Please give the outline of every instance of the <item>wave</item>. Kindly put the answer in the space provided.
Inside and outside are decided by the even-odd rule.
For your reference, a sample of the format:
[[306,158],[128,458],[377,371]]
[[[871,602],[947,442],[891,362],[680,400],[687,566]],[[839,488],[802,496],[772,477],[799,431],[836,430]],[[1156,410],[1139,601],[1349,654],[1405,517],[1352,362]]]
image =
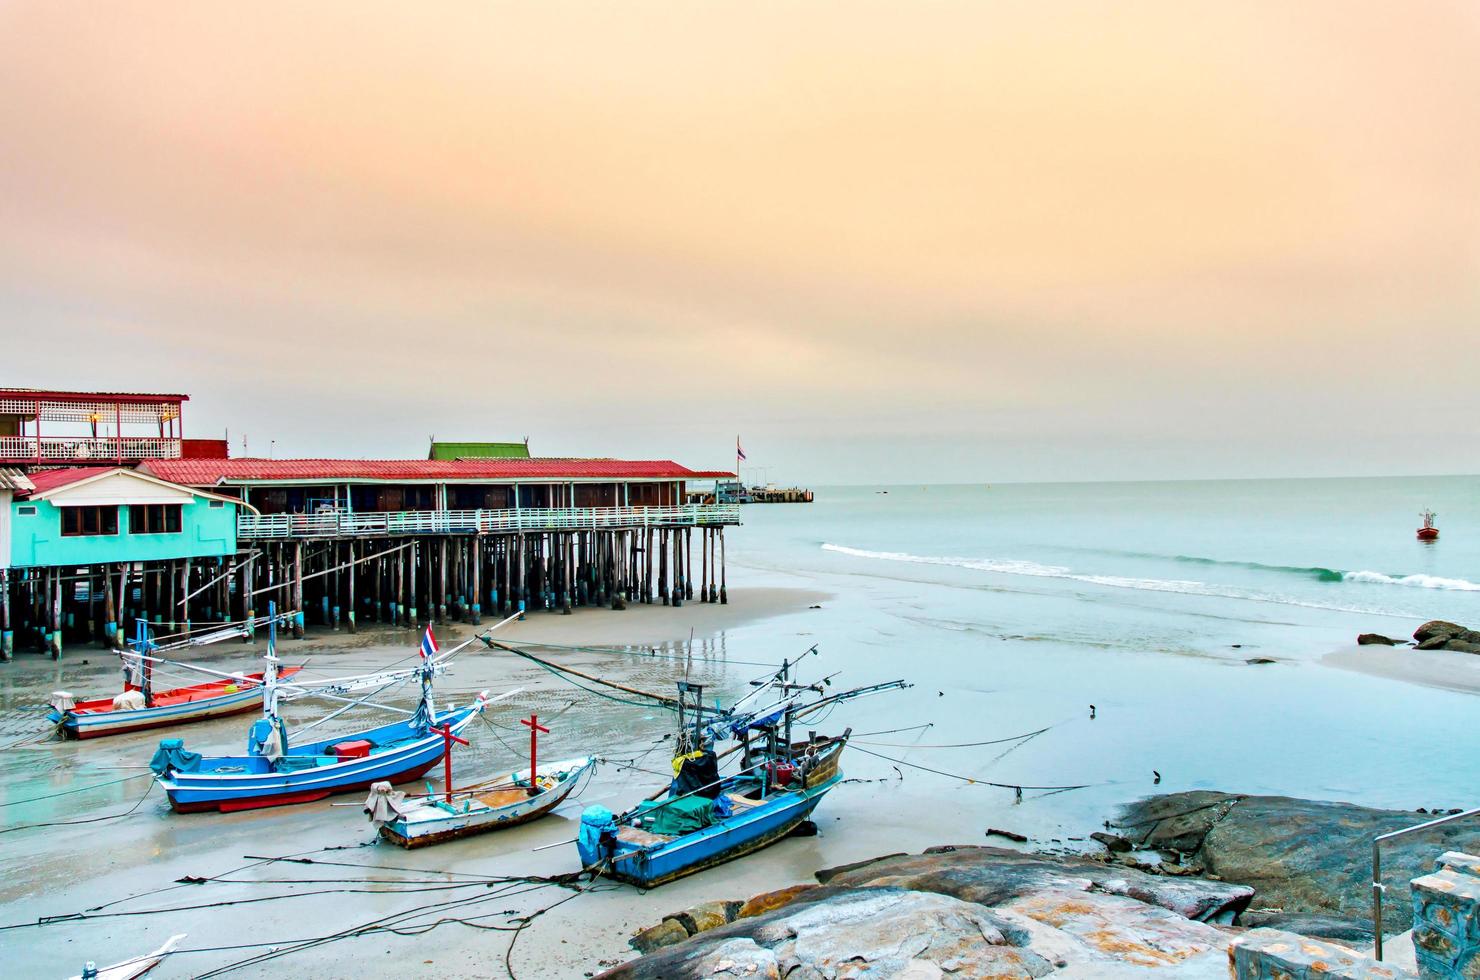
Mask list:
[[1408,587],[1473,592],[1480,591],[1480,584],[1461,579],[1448,578],[1423,574],[1415,574],[1400,576],[1391,576],[1379,572],[1363,570],[1342,573],[1342,581],[1404,586]]
[[[1078,573],[1066,566],[1043,564],[1031,561],[939,556],[923,556],[900,552],[874,551],[825,542],[821,544],[822,550],[858,558],[923,565],[952,567],[978,571],[1073,581],[1105,587],[1261,602],[1325,610],[1376,615],[1413,615],[1387,610],[1301,600],[1293,597],[1220,586],[1198,581]],[[1480,592],[1480,585],[1456,579],[1440,579],[1430,576],[1410,576],[1396,578],[1373,572],[1339,572],[1328,570],[1341,577],[1327,581],[1351,581],[1369,583],[1387,583]],[[1233,564],[1206,559],[1209,564]]]
[[1450,578],[1419,573],[1392,575],[1369,570],[1347,571],[1319,566],[1300,566],[1278,565],[1250,561],[1228,560],[1198,556],[1178,555],[1171,556],[1162,554],[1128,551],[1106,551],[1102,553],[1145,559],[1166,560],[1203,566],[1231,567],[1263,572],[1290,574],[1331,583],[1349,582],[1468,592],[1480,591],[1480,583],[1457,578]]
[[1076,573],[1068,567],[1016,560],[977,559],[956,557],[921,556],[898,552],[872,551],[823,542],[822,550],[868,559],[963,568],[972,570],[1077,581],[1102,586],[1226,598],[1258,599],[1262,597],[1235,590],[1224,590],[1201,582],[1186,580],[1171,580]]
[[[1225,560],[1195,556],[1177,555],[1172,557],[1173,561],[1209,566],[1237,567],[1252,570],[1295,574],[1326,582],[1339,582],[1345,580],[1347,573],[1339,570],[1318,566],[1296,566],[1274,565],[1250,561]],[[1146,554],[1139,557],[1157,558],[1162,556]]]

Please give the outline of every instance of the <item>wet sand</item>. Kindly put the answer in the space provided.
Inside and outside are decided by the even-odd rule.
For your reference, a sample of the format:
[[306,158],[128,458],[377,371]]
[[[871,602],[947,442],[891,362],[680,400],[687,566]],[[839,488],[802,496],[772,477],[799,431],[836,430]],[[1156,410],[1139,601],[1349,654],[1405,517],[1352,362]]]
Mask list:
[[[42,706],[53,689],[89,695],[118,689],[117,659],[102,650],[73,647],[59,665],[25,653],[0,673],[0,740],[10,757],[0,782],[1,927],[101,906],[106,914],[171,907],[176,912],[64,922],[0,931],[11,975],[67,976],[91,958],[105,965],[154,948],[177,931],[189,933],[184,950],[325,936],[432,903],[455,902],[401,923],[412,934],[443,917],[486,916],[473,924],[502,926],[572,893],[548,886],[506,895],[469,876],[552,875],[579,870],[573,845],[533,852],[532,847],[572,838],[581,808],[593,801],[622,807],[662,782],[667,714],[614,702],[563,683],[535,664],[473,644],[437,688],[443,702],[466,703],[479,689],[523,691],[489,711],[491,726],[471,729],[474,745],[455,754],[454,779],[511,769],[527,758],[528,737],[516,720],[535,710],[553,731],[542,740],[541,757],[554,760],[592,752],[629,762],[604,764],[590,784],[545,821],[413,852],[376,844],[353,793],[322,802],[232,814],[172,814],[144,767],[160,737],[183,736],[189,749],[239,752],[251,715],[85,742],[62,742],[46,737]],[[732,650],[726,636],[741,627],[800,619],[831,595],[806,588],[738,588],[727,605],[635,606],[623,612],[534,613],[498,633],[508,642],[557,644],[540,653],[635,687],[667,693],[682,675],[714,684],[715,693],[738,690],[780,661],[758,649]],[[445,922],[424,938],[383,932],[337,942],[239,969],[236,976],[309,975],[335,977],[403,970],[411,976],[454,969],[498,976],[510,934]],[[676,900],[674,891],[634,902],[634,890],[603,885],[524,930],[512,959],[516,976],[579,976],[601,959],[625,958],[629,932]],[[415,633],[370,628],[354,636],[313,631],[305,641],[283,640],[278,650],[286,663],[307,662],[303,676],[338,676],[376,669],[414,656]],[[153,975],[192,977],[263,951],[250,948],[177,954]],[[192,651],[189,659],[217,669],[241,669],[265,647],[230,643]],[[372,711],[330,722],[325,737],[384,722],[387,715]],[[347,867],[259,862],[248,858],[314,852],[310,857],[354,865]],[[285,709],[291,724],[309,723],[332,709],[301,701]],[[119,813],[139,804],[133,814],[98,822],[15,830],[23,824],[82,820]],[[474,634],[472,627],[450,626],[438,632],[444,651]],[[796,878],[806,877],[818,864],[797,853]],[[394,702],[410,705],[415,695],[408,685]],[[228,880],[178,885],[185,876]],[[752,875],[760,891],[767,873],[758,867]],[[428,778],[440,788],[440,766]]]
[[1440,650],[1418,650],[1407,646],[1393,647],[1374,645],[1354,646],[1329,652],[1320,660],[1323,665],[1380,678],[1462,693],[1480,694],[1480,655]]
[[[505,640],[554,644],[545,655],[630,686],[664,692],[686,675],[728,701],[778,664],[821,642],[808,676],[834,673],[849,686],[905,677],[914,688],[843,706],[816,724],[821,731],[854,730],[842,784],[817,809],[818,837],[787,839],[762,852],[651,891],[601,884],[529,921],[510,959],[515,977],[577,977],[631,957],[627,937],[673,910],[812,880],[816,869],[944,843],[981,843],[989,826],[1027,834],[1034,849],[1077,848],[1121,803],[1155,792],[1216,788],[1395,806],[1469,802],[1434,786],[1463,787],[1470,762],[1462,739],[1433,741],[1434,730],[1461,730],[1473,717],[1473,695],[1404,684],[1401,706],[1390,681],[1321,664],[1321,656],[1355,630],[1347,617],[1325,625],[1255,629],[1222,656],[1192,656],[1043,637],[1019,624],[1039,614],[1035,598],[891,579],[780,570],[769,558],[748,565],[730,557],[730,605],[533,614],[503,631]],[[534,824],[415,851],[376,845],[353,794],[328,802],[233,814],[172,815],[156,789],[125,819],[0,834],[0,926],[101,907],[104,914],[159,908],[179,911],[0,931],[0,946],[17,976],[66,976],[89,957],[108,964],[187,931],[186,950],[324,937],[396,916],[399,933],[376,931],[240,968],[227,976],[502,975],[512,924],[572,893],[559,888],[491,885],[468,875],[558,875],[579,870],[572,839],[581,810],[594,802],[622,810],[667,781],[669,715],[575,687],[512,655],[470,651],[438,688],[443,698],[463,704],[480,689],[524,691],[472,729],[474,745],[456,752],[456,781],[511,769],[527,756],[528,736],[516,721],[535,710],[552,731],[540,744],[546,760],[597,752],[608,760],[578,796]],[[73,648],[60,666],[27,653],[0,671],[0,741],[10,756],[0,780],[0,804],[100,787],[0,809],[5,825],[115,814],[137,803],[150,781],[137,770],[164,734],[179,734],[196,750],[240,752],[250,716],[84,743],[40,742],[37,710],[51,689],[84,693],[117,689],[116,658]],[[413,632],[286,640],[281,654],[322,677],[357,673],[416,656]],[[274,947],[181,953],[157,972],[162,978],[198,976]],[[253,648],[234,644],[204,650],[199,659],[241,670]],[[329,710],[302,701],[287,708],[290,724],[309,722]],[[380,713],[332,722],[331,736],[379,723]],[[257,861],[301,853],[351,867]],[[1380,715],[1384,737],[1349,750]],[[445,650],[472,632],[460,626],[439,633]],[[968,746],[1044,728],[1032,739]],[[1095,596],[1096,614],[1118,607]],[[924,773],[912,763],[970,778]],[[1031,787],[1016,802],[1012,782]],[[1083,785],[1072,792],[1031,786]],[[1405,765],[1422,751],[1427,767]],[[176,885],[185,875],[211,881]]]

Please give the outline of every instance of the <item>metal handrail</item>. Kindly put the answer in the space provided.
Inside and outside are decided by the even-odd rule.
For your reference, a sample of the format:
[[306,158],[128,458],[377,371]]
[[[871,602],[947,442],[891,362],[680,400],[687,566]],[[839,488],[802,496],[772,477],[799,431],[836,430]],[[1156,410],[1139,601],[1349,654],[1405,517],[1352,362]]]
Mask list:
[[286,538],[337,537],[367,535],[440,534],[567,530],[711,524],[738,524],[740,519],[738,504],[685,504],[648,507],[551,508],[523,508],[429,511],[356,512],[326,511],[309,514],[238,514],[238,536],[244,538]]
[[1372,901],[1375,944],[1374,949],[1375,959],[1380,962],[1383,958],[1382,905],[1384,887],[1381,883],[1381,855],[1380,846],[1384,841],[1471,817],[1480,816],[1480,807],[1455,814],[1452,814],[1414,826],[1397,830],[1375,837],[1372,846]]

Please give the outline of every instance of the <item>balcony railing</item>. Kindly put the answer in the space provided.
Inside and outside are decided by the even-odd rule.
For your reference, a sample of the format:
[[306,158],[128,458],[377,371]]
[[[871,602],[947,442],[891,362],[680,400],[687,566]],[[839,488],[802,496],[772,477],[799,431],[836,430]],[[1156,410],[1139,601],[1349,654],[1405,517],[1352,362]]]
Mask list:
[[430,534],[500,533],[740,524],[739,504],[688,504],[656,507],[537,508],[428,511],[362,512],[323,511],[311,514],[241,514],[238,518],[239,539],[285,539],[404,536]]
[[135,437],[41,436],[0,436],[0,461],[44,463],[84,463],[154,459],[178,459],[181,454],[181,440],[177,438]]

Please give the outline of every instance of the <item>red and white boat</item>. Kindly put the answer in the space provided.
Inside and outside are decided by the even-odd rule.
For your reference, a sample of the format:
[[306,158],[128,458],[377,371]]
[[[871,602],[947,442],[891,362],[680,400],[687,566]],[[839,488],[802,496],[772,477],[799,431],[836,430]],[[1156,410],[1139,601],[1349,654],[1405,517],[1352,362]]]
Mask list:
[[1439,533],[1438,528],[1434,525],[1435,513],[1430,510],[1426,510],[1421,513],[1423,524],[1417,531],[1417,539],[1426,541],[1438,539]]
[[[174,689],[150,693],[138,685],[125,683],[125,695],[76,701],[66,692],[54,692],[48,717],[64,738],[85,739],[169,726],[261,710],[263,698],[263,675],[261,671]],[[289,666],[279,669],[279,677],[287,677],[301,670],[302,666]]]

